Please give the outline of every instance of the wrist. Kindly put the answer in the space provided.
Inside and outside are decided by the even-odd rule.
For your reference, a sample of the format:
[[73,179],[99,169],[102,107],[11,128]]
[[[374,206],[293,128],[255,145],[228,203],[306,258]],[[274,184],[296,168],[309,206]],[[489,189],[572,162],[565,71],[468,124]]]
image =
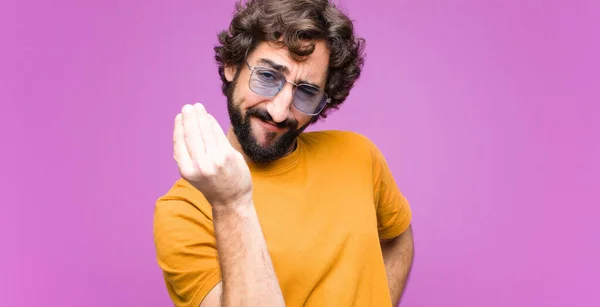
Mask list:
[[249,193],[233,198],[220,202],[212,204],[213,215],[215,214],[219,215],[224,214],[235,213],[242,214],[248,212],[249,209],[254,209],[253,199],[252,198],[252,193]]

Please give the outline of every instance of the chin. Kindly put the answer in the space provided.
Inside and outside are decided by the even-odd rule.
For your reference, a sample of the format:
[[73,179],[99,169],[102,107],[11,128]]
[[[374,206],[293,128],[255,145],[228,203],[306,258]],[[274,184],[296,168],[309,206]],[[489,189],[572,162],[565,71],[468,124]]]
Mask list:
[[[262,147],[267,147],[271,145],[277,141],[281,136],[281,135],[287,131],[277,128],[271,128],[269,124],[264,123],[257,119],[252,119],[252,134],[257,143]],[[283,130],[279,131],[278,130]]]

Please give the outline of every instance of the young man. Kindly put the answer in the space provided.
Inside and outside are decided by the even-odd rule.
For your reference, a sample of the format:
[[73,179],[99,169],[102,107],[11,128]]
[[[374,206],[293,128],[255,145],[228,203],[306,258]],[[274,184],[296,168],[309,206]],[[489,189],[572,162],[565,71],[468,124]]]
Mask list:
[[397,187],[383,156],[374,144],[360,134],[340,131],[303,132],[306,127],[339,106],[346,98],[359,75],[363,62],[363,40],[355,37],[351,21],[326,0],[250,0],[245,6],[240,5],[228,31],[223,32],[215,49],[232,127],[225,135],[216,121],[201,104],[186,105],[175,118],[174,135],[174,156],[182,178],[155,204],[154,235],[158,259],[170,297],[176,306],[395,306],[399,301],[412,266],[413,248],[410,207]]

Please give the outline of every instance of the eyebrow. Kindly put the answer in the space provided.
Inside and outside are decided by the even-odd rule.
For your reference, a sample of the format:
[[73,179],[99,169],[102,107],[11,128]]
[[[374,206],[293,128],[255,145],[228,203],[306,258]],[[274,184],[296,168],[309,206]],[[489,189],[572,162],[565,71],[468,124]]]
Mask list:
[[[289,73],[289,69],[284,65],[278,64],[270,60],[265,58],[258,59],[258,63],[261,64],[268,66],[268,67],[273,69],[284,74],[288,74]],[[299,84],[305,84],[310,85],[321,90],[322,90],[319,86],[313,83],[306,80],[297,80],[296,83]]]

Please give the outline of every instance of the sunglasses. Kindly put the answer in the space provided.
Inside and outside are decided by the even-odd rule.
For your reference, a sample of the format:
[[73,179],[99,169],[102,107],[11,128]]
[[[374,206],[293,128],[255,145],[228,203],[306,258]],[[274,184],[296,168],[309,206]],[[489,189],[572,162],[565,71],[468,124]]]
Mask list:
[[319,114],[331,100],[324,91],[317,87],[309,84],[297,84],[286,79],[284,75],[280,71],[270,68],[265,67],[251,66],[246,60],[246,63],[251,72],[250,77],[249,86],[252,91],[257,94],[266,97],[274,97],[280,92],[286,83],[290,83],[294,86],[293,95],[293,104],[295,108],[302,112],[312,116]]

